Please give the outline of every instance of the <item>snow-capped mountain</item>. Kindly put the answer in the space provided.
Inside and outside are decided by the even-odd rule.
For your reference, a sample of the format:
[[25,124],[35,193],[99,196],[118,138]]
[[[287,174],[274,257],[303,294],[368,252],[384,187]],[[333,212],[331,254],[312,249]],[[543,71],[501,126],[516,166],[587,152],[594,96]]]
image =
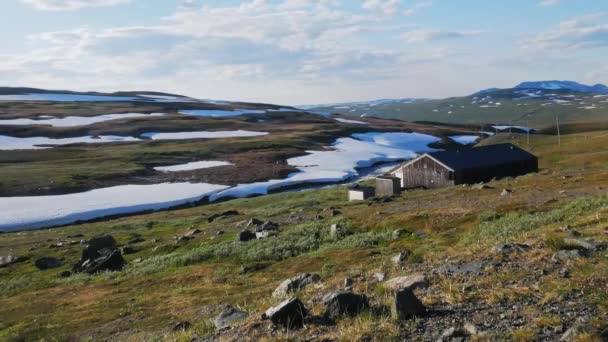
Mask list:
[[524,82],[516,86],[515,89],[531,89],[554,90],[568,90],[585,93],[593,93],[608,94],[608,88],[606,85],[600,84],[593,85],[593,86],[581,84],[577,82],[569,81],[537,81],[533,82]]

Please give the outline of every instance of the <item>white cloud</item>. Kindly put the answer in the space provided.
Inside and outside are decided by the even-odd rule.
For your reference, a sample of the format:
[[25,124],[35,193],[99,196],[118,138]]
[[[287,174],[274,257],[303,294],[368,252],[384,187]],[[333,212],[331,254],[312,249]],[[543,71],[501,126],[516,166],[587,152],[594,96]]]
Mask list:
[[410,16],[422,9],[427,8],[432,6],[434,4],[433,3],[429,1],[427,2],[422,2],[418,3],[404,11],[404,15],[409,16]]
[[401,0],[365,0],[361,8],[371,11],[375,11],[380,12],[387,15],[393,15],[397,13],[401,4]]
[[539,3],[540,6],[553,6],[557,5],[561,3],[561,0],[544,0]]
[[440,30],[433,30],[419,29],[406,32],[399,37],[409,43],[424,43],[433,41],[474,36],[481,34],[484,31],[462,31]]
[[574,18],[560,23],[555,27],[549,30],[540,33],[524,41],[524,47],[532,48],[551,49],[578,48],[604,46],[608,46],[608,22],[606,22],[607,13],[597,13],[593,14]]
[[113,6],[130,2],[132,0],[20,0],[23,2],[34,7],[39,10],[56,11],[62,11],[77,10],[82,8],[91,7],[106,7]]

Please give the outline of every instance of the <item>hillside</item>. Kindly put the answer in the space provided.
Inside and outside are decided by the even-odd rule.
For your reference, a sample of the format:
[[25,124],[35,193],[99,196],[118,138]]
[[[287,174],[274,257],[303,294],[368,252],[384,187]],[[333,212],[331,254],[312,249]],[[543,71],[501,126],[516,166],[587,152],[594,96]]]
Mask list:
[[[273,195],[53,229],[0,235],[0,251],[20,257],[17,262],[0,269],[0,340],[33,340],[52,335],[55,339],[212,341],[217,340],[434,340],[444,336],[470,336],[481,340],[556,341],[563,335],[578,336],[578,341],[596,341],[606,337],[608,317],[606,280],[608,267],[606,253],[608,218],[606,191],[608,159],[608,131],[564,136],[560,149],[554,136],[532,135],[529,148],[524,138],[512,141],[540,156],[540,173],[492,182],[483,187],[470,186],[408,192],[387,202],[346,203],[346,189],[342,186]],[[264,311],[282,300],[271,295],[279,283],[302,272],[319,274],[320,280],[294,293],[312,313],[304,328],[288,331],[274,327],[261,317]],[[81,256],[78,240],[106,234],[114,236],[128,263],[122,271],[60,278]],[[391,293],[387,279],[422,273],[428,286],[421,286],[414,291],[428,310],[415,319],[393,320],[390,313]],[[326,320],[322,317],[325,307],[321,301],[324,293],[345,288],[368,296],[370,309],[359,315]],[[278,224],[277,235],[266,240],[239,242],[234,240],[252,218]],[[231,323],[232,329],[216,330],[211,321],[229,304],[246,315]],[[33,264],[43,256],[60,259],[60,267],[40,272]],[[395,264],[391,259],[403,251],[406,259]],[[340,226],[338,234],[331,234],[332,223]],[[501,197],[504,188],[513,192]]]
[[[585,88],[584,87],[558,88],[561,84],[548,83],[546,88],[541,88],[543,82],[537,83],[524,83],[512,89],[488,89],[468,96],[408,103],[359,104],[342,106],[323,106],[309,109],[315,111],[346,114],[356,116],[371,116],[385,118],[394,118],[407,121],[434,122],[464,124],[480,127],[495,124],[505,124],[525,126],[548,132],[554,132],[557,116],[566,129],[573,131],[600,129],[606,129],[608,114],[608,96],[602,90],[601,86]],[[598,92],[580,92],[581,89],[595,90]]]

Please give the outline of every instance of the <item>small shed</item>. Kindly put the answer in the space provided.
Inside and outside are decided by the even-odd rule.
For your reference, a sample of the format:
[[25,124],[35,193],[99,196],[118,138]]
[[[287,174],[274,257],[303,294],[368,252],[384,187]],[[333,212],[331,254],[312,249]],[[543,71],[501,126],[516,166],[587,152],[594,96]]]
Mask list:
[[348,197],[349,195],[349,201],[363,201],[368,199],[374,197],[375,193],[375,189],[371,187],[355,185],[355,186],[349,188]]
[[402,190],[401,189],[401,179],[396,177],[390,176],[383,176],[376,178],[376,192],[375,197],[390,197],[401,194]]
[[393,169],[389,174],[401,179],[401,187],[406,188],[437,188],[461,184],[470,184],[488,181],[495,178],[514,177],[538,171],[538,158],[532,154],[512,144],[500,144],[480,147],[437,152],[424,154]]

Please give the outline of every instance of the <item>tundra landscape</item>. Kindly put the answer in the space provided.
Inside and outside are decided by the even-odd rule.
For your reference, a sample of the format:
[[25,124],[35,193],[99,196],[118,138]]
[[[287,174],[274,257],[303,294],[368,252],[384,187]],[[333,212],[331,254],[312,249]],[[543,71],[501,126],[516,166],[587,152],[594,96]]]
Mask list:
[[[547,50],[544,62],[527,63],[508,77],[500,70],[517,69],[506,61],[487,63],[483,78],[467,61],[491,57],[463,51],[478,46],[472,42],[453,54],[452,65],[435,55],[454,47],[449,41],[481,39],[491,31],[422,30],[409,20],[432,20],[423,15],[448,4],[368,0],[356,5],[321,1],[181,2],[24,0],[0,8],[31,19],[44,12],[39,27],[56,28],[75,23],[87,24],[82,29],[25,36],[49,47],[19,56],[0,50],[0,139],[0,341],[607,341],[608,333],[608,87],[596,81],[605,73],[588,71],[583,82],[550,80],[556,75],[575,76],[603,58],[605,22],[607,7],[589,2],[547,1],[527,3],[528,19],[559,20],[557,33],[537,33],[533,48]],[[437,48],[428,61],[410,60],[409,50],[397,58],[387,49],[385,31],[408,30],[395,39],[405,44]],[[468,0],[451,10],[471,9],[470,20],[508,9]],[[365,53],[341,45],[354,38],[360,48],[386,48]],[[104,54],[116,47],[142,51],[127,56]],[[128,19],[139,26],[98,29]],[[156,48],[167,54],[154,54],[155,68],[145,51]],[[448,68],[444,82],[436,82],[436,70]],[[158,13],[176,12],[154,24]],[[318,68],[301,59],[317,57]],[[186,69],[173,65],[177,53]],[[159,67],[174,68],[169,79]],[[108,88],[102,76],[118,81]],[[529,73],[547,80],[522,78]],[[493,33],[505,38],[505,27]],[[189,60],[192,50],[202,55]]]

